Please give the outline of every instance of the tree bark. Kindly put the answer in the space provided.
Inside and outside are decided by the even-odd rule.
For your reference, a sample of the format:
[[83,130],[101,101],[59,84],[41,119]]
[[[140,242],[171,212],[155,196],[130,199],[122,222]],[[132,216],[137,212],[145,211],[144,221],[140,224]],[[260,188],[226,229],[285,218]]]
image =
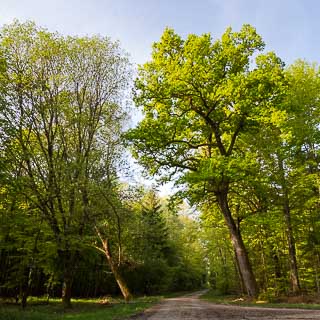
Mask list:
[[109,245],[109,243],[108,239],[103,239],[103,238],[97,227],[96,226],[96,231],[101,241],[103,248],[103,249],[96,247],[97,249],[105,254],[108,263],[117,283],[124,298],[126,302],[130,301],[132,297],[132,296],[128,287],[124,279],[121,274],[118,266],[116,262],[114,262]]
[[316,254],[315,271],[315,277],[317,292],[318,297],[320,294],[320,287],[319,274],[320,258],[319,253]]
[[285,221],[286,223],[286,229],[288,244],[289,255],[290,267],[290,275],[292,291],[295,294],[299,294],[301,289],[300,286],[298,272],[296,255],[295,242],[293,234],[292,226],[290,209],[287,194],[285,194],[283,209]]
[[121,274],[117,265],[112,261],[111,262],[107,256],[107,260],[110,266],[112,272],[120,289],[123,296],[126,302],[131,301],[129,300],[133,297],[132,296],[129,289],[126,284],[126,283]]
[[64,271],[64,276],[62,288],[62,300],[63,308],[66,309],[72,308],[71,307],[71,293],[72,281],[72,277],[68,269]]
[[234,258],[234,264],[236,273],[238,276],[239,282],[241,293],[242,294],[246,294],[246,291],[244,283],[241,272],[240,271],[239,265],[235,250],[234,251],[234,255],[233,260]]
[[252,269],[245,246],[242,239],[240,232],[236,226],[235,222],[232,216],[228,203],[228,186],[226,185],[217,192],[215,192],[216,197],[218,201],[219,206],[224,217],[226,223],[228,227],[231,239],[232,244],[234,249],[240,273],[245,287],[247,292],[248,296],[252,297],[256,297],[258,294],[258,289],[255,277],[253,273]]
[[72,291],[73,273],[74,267],[74,257],[70,251],[68,250],[58,250],[58,254],[59,260],[63,265],[63,276],[62,291],[61,295],[63,307],[65,309],[71,308],[72,307],[71,303]]
[[22,280],[20,284],[20,290],[21,306],[24,310],[27,306],[27,301],[29,293],[29,284],[30,268],[28,267],[27,266],[24,270]]
[[286,233],[288,244],[289,257],[290,267],[290,278],[291,286],[293,294],[299,294],[301,290],[299,280],[297,262],[296,256],[295,241],[293,234],[293,230],[292,226],[291,215],[289,196],[285,174],[285,170],[283,161],[279,155],[278,158],[278,163],[281,176],[281,185],[282,189],[283,211],[286,227]]

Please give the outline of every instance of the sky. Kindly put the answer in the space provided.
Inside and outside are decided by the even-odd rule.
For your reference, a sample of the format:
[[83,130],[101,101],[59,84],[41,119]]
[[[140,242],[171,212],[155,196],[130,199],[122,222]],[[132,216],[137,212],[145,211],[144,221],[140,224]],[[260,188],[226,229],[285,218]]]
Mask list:
[[244,23],[249,23],[255,27],[266,43],[266,49],[274,51],[287,65],[299,58],[305,59],[310,62],[318,62],[320,58],[320,21],[319,17],[320,7],[320,1],[315,0],[174,0],[56,0],[0,0],[0,25],[12,22],[15,17],[21,21],[32,20],[39,25],[47,28],[51,31],[57,31],[63,34],[76,35],[89,35],[98,34],[111,37],[112,40],[119,40],[122,46],[131,56],[131,62],[141,64],[149,59],[152,43],[159,40],[165,27],[171,27],[180,35],[185,36],[190,33],[200,34],[210,32],[214,38],[219,38],[227,27],[231,26],[234,31],[239,30]]
[[[248,23],[254,26],[265,42],[267,51],[272,50],[288,65],[292,63],[299,58],[312,62],[320,62],[320,1],[316,0],[175,0],[41,0],[0,0],[0,25],[7,24],[18,18],[20,21],[31,20],[38,25],[66,35],[91,35],[98,34],[111,37],[112,40],[119,40],[122,48],[129,53],[134,64],[141,64],[147,61],[150,57],[152,43],[159,40],[161,35],[166,27],[170,27],[185,38],[189,33],[201,34],[211,32],[213,39],[219,38],[227,27],[231,27],[235,31],[239,30],[243,24]],[[168,185],[159,190],[164,194],[170,193],[172,186]]]

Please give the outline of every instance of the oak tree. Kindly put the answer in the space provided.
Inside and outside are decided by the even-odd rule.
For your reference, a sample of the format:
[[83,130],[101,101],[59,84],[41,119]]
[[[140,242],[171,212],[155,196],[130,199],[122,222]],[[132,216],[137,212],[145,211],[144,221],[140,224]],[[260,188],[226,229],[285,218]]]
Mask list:
[[[234,218],[229,198],[230,190],[235,182],[245,178],[250,173],[251,159],[247,152],[244,136],[249,136],[259,129],[259,122],[269,118],[276,110],[277,101],[281,98],[284,84],[283,75],[283,63],[274,53],[256,54],[264,48],[263,40],[250,25],[244,25],[239,32],[233,32],[229,27],[219,40],[214,41],[209,33],[199,36],[190,34],[185,41],[171,29],[165,29],[160,41],[154,44],[151,60],[140,67],[136,82],[135,103],[143,109],[144,117],[137,127],[128,132],[127,137],[130,142],[134,155],[145,168],[166,180],[178,177],[178,182],[192,192],[199,193],[198,202],[217,200],[230,234],[240,272],[248,295],[255,296],[259,292],[244,243]],[[255,64],[250,62],[255,55]]]

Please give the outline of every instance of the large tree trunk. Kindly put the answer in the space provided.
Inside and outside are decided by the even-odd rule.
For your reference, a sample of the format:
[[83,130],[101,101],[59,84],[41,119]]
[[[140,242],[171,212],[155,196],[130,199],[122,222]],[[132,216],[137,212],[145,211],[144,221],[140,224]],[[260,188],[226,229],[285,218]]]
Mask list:
[[234,249],[240,273],[245,287],[248,295],[251,297],[254,297],[258,295],[258,289],[257,285],[248,256],[247,252],[240,233],[231,214],[231,212],[228,203],[228,185],[219,191],[215,193],[218,201],[219,206],[224,217],[226,223],[228,227],[231,239],[232,244]]
[[246,291],[244,283],[241,272],[240,271],[239,265],[235,250],[234,251],[234,261],[236,274],[238,275],[239,281],[240,286],[241,294],[246,294]]

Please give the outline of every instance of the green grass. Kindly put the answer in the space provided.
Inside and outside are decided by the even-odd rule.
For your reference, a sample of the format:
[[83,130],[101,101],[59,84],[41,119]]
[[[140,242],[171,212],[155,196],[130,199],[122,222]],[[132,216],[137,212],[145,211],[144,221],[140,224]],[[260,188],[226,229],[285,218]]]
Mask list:
[[320,310],[320,304],[314,303],[296,303],[274,302],[270,302],[266,301],[258,300],[247,299],[246,297],[242,297],[238,295],[223,295],[218,292],[214,290],[210,290],[199,298],[211,302],[221,304],[225,304],[243,306],[255,307],[274,308],[292,308],[307,309]]
[[0,304],[0,320],[60,320],[64,319],[73,320],[100,320],[123,319],[135,314],[137,314],[154,304],[160,301],[161,297],[153,296],[155,297],[144,297],[135,299],[129,303],[125,304],[122,300],[108,299],[108,303],[103,304],[101,301],[92,299],[88,300],[82,299],[76,300],[72,300],[72,310],[64,311],[61,303],[57,300],[52,301],[48,304],[44,304],[40,299],[31,299],[26,310],[21,310],[21,307],[13,304]]

